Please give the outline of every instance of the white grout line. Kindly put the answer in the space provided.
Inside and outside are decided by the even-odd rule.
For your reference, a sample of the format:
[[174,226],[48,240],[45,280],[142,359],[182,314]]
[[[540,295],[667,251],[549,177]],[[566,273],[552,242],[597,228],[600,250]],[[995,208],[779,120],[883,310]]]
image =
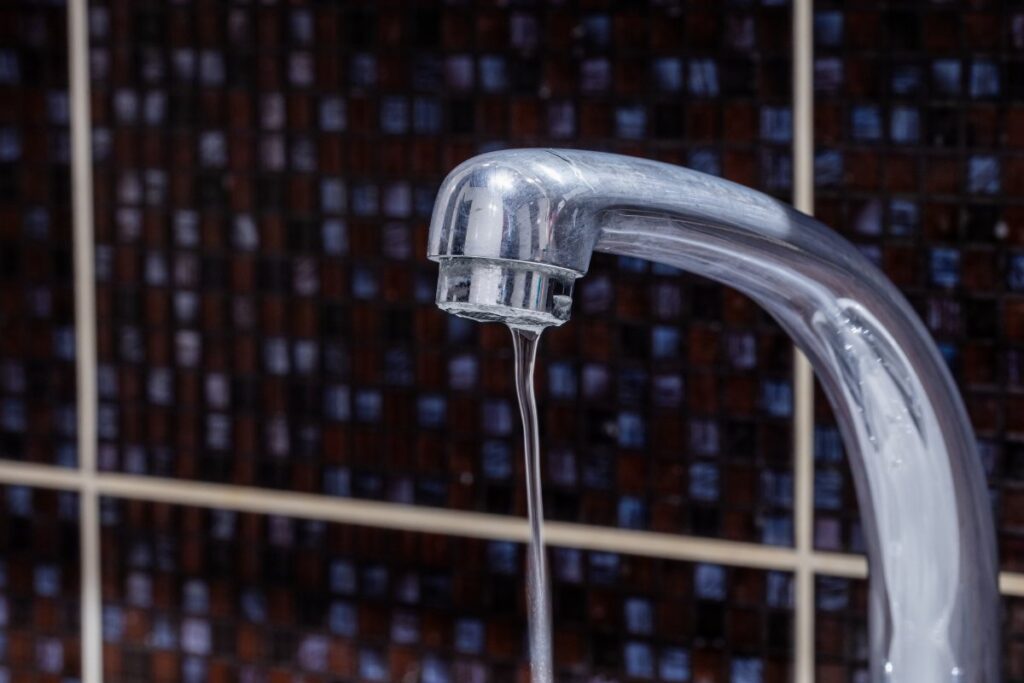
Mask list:
[[[307,519],[369,527],[485,539],[525,542],[530,538],[527,520],[518,517],[345,498],[288,491],[100,472],[92,478],[96,494],[118,498]],[[814,551],[802,560],[795,549],[733,541],[551,521],[544,523],[551,545],[693,562],[702,562],[770,570],[795,571],[805,563],[812,573],[854,579],[867,579],[867,560],[861,555]],[[0,460],[0,484],[72,491],[81,491],[88,478],[78,471],[49,465]],[[1000,577],[1002,594],[1024,597],[1024,573],[1003,572]]]
[[102,683],[101,559],[100,555],[98,498],[93,477],[95,471],[97,442],[96,419],[97,398],[96,311],[95,302],[93,205],[88,18],[87,0],[68,0],[69,94],[71,118],[71,142],[75,320],[78,478],[76,488],[79,494],[80,528],[81,594],[80,598],[81,668],[81,683]]
[[[263,514],[274,514],[379,528],[522,542],[530,540],[527,520],[519,517],[344,498],[294,492],[161,479],[131,475],[104,473],[96,477],[101,494],[123,498],[216,508]],[[792,549],[729,541],[550,521],[545,523],[545,534],[549,545],[690,561],[791,571],[795,565],[795,553]]]
[[[813,683],[815,676],[815,586],[816,556],[813,546],[813,484],[814,470],[813,447],[814,415],[813,411],[814,393],[813,372],[807,360],[799,350],[794,350],[794,523],[797,560],[795,600],[796,617],[795,628],[794,680],[798,683]],[[795,208],[810,215],[814,210],[813,159],[814,134],[813,119],[813,0],[795,0],[793,6],[793,197]]]
[[1000,592],[1004,595],[1018,597],[1024,597],[1024,573],[1008,572],[1000,572],[999,580]]

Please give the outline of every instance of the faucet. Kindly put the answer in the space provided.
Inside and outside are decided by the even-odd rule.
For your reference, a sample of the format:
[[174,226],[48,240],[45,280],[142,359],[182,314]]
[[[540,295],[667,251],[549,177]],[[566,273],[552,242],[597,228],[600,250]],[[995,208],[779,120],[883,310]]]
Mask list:
[[998,574],[992,514],[983,471],[968,418],[949,371],[921,321],[896,287],[852,245],[813,219],[780,202],[738,184],[668,164],[617,155],[577,150],[526,149],[492,152],[468,160],[451,172],[440,188],[429,231],[428,257],[440,264],[436,300],[441,309],[466,318],[532,328],[560,325],[569,320],[574,282],[586,273],[593,251],[647,259],[698,274],[742,291],[769,312],[809,359],[836,414],[854,477],[864,530],[870,581],[869,616],[870,680],[891,683],[995,683],[999,682]]

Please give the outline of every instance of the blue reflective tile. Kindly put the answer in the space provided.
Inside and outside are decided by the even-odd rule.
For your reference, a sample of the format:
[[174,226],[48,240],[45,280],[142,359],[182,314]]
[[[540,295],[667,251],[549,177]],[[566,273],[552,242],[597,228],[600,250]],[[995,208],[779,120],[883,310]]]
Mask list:
[[662,651],[659,663],[659,678],[667,683],[682,683],[690,680],[690,662],[689,653],[684,649],[677,647],[667,647]]
[[890,233],[896,236],[907,236],[916,234],[919,224],[919,212],[918,205],[910,200],[898,199],[892,199],[889,204],[890,224]]
[[653,679],[655,666],[653,649],[648,643],[630,642],[625,644],[623,654],[625,671],[628,676],[639,679]]
[[699,97],[716,97],[719,93],[719,83],[717,65],[712,59],[694,59],[689,62],[688,77],[690,94]]
[[793,399],[791,382],[784,380],[765,380],[762,384],[762,408],[770,415],[774,417],[789,417],[792,413],[792,405]]
[[890,78],[890,84],[893,94],[900,96],[908,96],[917,94],[921,90],[922,82],[922,75],[920,67],[916,65],[900,65],[898,64],[892,67]]
[[843,157],[841,152],[837,150],[828,149],[816,150],[814,167],[815,173],[815,185],[824,187],[837,185],[843,181],[844,170]]
[[968,160],[968,169],[967,189],[969,193],[993,195],[999,193],[1001,188],[1001,166],[999,157],[985,155],[973,155]]
[[551,137],[559,139],[571,138],[575,136],[576,132],[576,122],[575,107],[572,102],[564,101],[560,102],[553,102],[548,105],[548,132]]
[[454,641],[455,649],[458,653],[475,655],[483,652],[485,637],[485,631],[483,622],[478,619],[460,619],[456,621]]
[[583,554],[580,550],[565,548],[554,548],[552,552],[553,560],[553,573],[556,580],[562,582],[580,584],[584,579],[584,573]]
[[614,585],[620,580],[620,571],[621,559],[619,555],[614,553],[596,552],[591,552],[588,556],[590,581],[595,584],[602,585]]
[[353,637],[357,635],[358,631],[358,617],[357,612],[354,606],[348,602],[335,600],[329,604],[327,621],[329,630],[332,634],[343,637]]
[[369,390],[361,390],[356,393],[355,406],[355,413],[357,420],[364,422],[376,422],[380,421],[382,413],[382,398],[379,391]]
[[647,115],[646,108],[641,105],[632,106],[618,107],[615,112],[615,119],[616,135],[623,139],[640,140],[646,135]]
[[962,67],[961,61],[954,59],[937,59],[932,64],[932,87],[935,94],[942,96],[959,96],[961,89]]
[[425,97],[417,97],[413,103],[413,128],[416,133],[424,135],[435,135],[441,132],[443,116],[441,102],[435,98]]
[[792,473],[788,471],[781,471],[770,469],[764,469],[761,473],[761,485],[762,499],[766,504],[781,507],[788,507],[792,506],[793,484]]
[[639,449],[644,447],[646,440],[646,434],[645,421],[638,413],[628,412],[620,412],[618,416],[617,425],[617,435],[618,445],[623,448],[630,448]]
[[547,369],[549,390],[551,397],[559,399],[571,399],[575,397],[577,384],[576,373],[574,366],[568,362],[553,362],[548,365]]
[[850,600],[850,580],[841,578],[824,576],[817,577],[816,600],[817,608],[824,612],[842,612],[848,608]]
[[588,59],[583,61],[580,66],[580,78],[579,87],[582,92],[592,94],[605,92],[610,88],[612,80],[612,73],[611,64],[608,59],[601,58],[597,59]]
[[731,662],[730,683],[763,683],[764,664],[762,660],[757,658],[736,658]]
[[911,144],[919,141],[920,133],[920,113],[916,108],[906,107],[894,107],[891,114],[890,123],[890,137],[893,142],[903,144]]
[[505,442],[492,440],[483,442],[481,455],[482,461],[482,471],[485,478],[498,481],[510,479],[513,473],[511,446]]
[[695,418],[690,420],[689,429],[689,445],[695,454],[708,456],[718,454],[720,445],[719,428],[716,421]]
[[760,112],[760,135],[763,140],[776,143],[789,143],[792,139],[792,111],[790,107],[762,106]]
[[378,200],[378,185],[370,183],[360,183],[353,187],[351,195],[352,212],[358,216],[369,216],[376,215],[379,209]]
[[447,663],[433,655],[428,655],[423,659],[422,679],[423,683],[452,683],[451,672]]
[[615,478],[614,462],[611,456],[601,451],[590,455],[581,462],[583,470],[583,483],[587,488],[599,490],[610,490],[614,488]]
[[622,528],[640,529],[645,528],[648,522],[647,517],[647,506],[643,499],[635,496],[624,496],[619,499],[617,514],[618,526]]
[[493,573],[509,575],[517,574],[520,570],[519,564],[518,547],[515,543],[507,542],[492,541],[488,543],[487,547],[488,567]]
[[495,93],[503,91],[507,88],[506,61],[504,57],[493,55],[488,55],[480,58],[479,63],[480,85],[484,92]]
[[1007,277],[1007,284],[1008,288],[1014,291],[1024,291],[1024,253],[1012,253],[1009,258]]
[[448,387],[454,390],[463,390],[467,391],[476,387],[478,383],[479,365],[477,358],[473,355],[466,354],[453,357],[449,360],[448,373]]
[[445,78],[447,86],[452,90],[457,91],[469,90],[474,86],[475,80],[473,59],[467,55],[454,55],[448,57],[445,62]]
[[697,599],[722,601],[726,599],[726,572],[723,566],[709,564],[697,564],[694,570],[694,591]]
[[931,281],[934,286],[945,288],[955,288],[960,281],[960,251],[952,248],[935,248],[930,250],[929,264]]
[[346,128],[347,124],[347,108],[346,101],[343,97],[328,95],[321,99],[319,107],[319,117],[320,127],[323,131],[333,133],[343,132]]
[[547,471],[549,480],[553,485],[567,487],[574,487],[577,483],[576,458],[574,452],[568,448],[555,448],[549,449]]
[[762,181],[767,189],[778,191],[783,191],[791,188],[793,174],[791,153],[789,149],[768,148],[760,150],[759,159],[760,160]]
[[766,602],[769,606],[774,608],[791,609],[793,606],[793,586],[792,575],[783,572],[773,571],[766,574]]
[[[617,384],[619,403],[625,405],[635,405],[642,404],[648,392],[647,373],[643,370],[632,368],[627,368],[620,371]],[[643,428],[643,418],[639,417],[641,428]]]
[[715,150],[705,149],[697,149],[691,151],[688,156],[688,165],[694,170],[716,176],[720,176],[722,172],[721,167],[721,157],[719,152]]
[[834,57],[824,57],[815,59],[814,66],[814,87],[816,92],[828,94],[839,94],[844,83],[844,65],[841,59]]
[[851,114],[851,127],[853,138],[862,141],[877,141],[881,140],[883,132],[882,119],[880,107],[872,105],[860,105],[853,107]]
[[995,62],[987,61],[975,61],[970,68],[969,92],[971,97],[977,99],[996,97],[1000,94],[1000,80],[999,67]]
[[337,219],[329,219],[322,222],[321,232],[321,236],[323,248],[326,253],[334,256],[341,255],[347,252],[348,248],[348,240],[347,225],[343,220]]
[[324,483],[323,487],[324,491],[327,495],[342,497],[349,497],[352,495],[351,482],[351,473],[348,468],[338,467],[325,467],[323,478]]
[[361,678],[371,681],[385,681],[388,677],[388,671],[385,659],[382,653],[368,648],[362,648],[359,652],[359,674]]
[[681,332],[677,327],[657,326],[651,332],[651,347],[652,356],[657,359],[665,359],[677,357],[681,346]]
[[793,521],[790,514],[779,514],[764,514],[760,520],[761,528],[760,542],[767,545],[784,546],[793,546]]
[[418,422],[421,427],[428,429],[444,428],[447,417],[446,411],[447,405],[446,399],[442,396],[438,395],[427,395],[419,397],[417,406],[418,418]]
[[681,59],[677,58],[659,58],[653,61],[652,67],[655,84],[658,90],[668,93],[680,92],[683,87],[683,64]]
[[377,63],[376,56],[368,53],[357,53],[351,57],[350,64],[350,79],[353,86],[360,88],[371,88],[375,86],[377,81]]
[[412,386],[415,376],[415,366],[412,352],[405,348],[395,348],[386,350],[384,358],[384,378],[386,383],[393,386]]
[[628,632],[635,635],[654,635],[655,620],[653,604],[650,600],[641,598],[627,598],[623,603],[624,621]]
[[826,510],[841,510],[843,506],[843,496],[844,474],[837,470],[820,470],[815,473],[814,480],[814,503],[816,508]]
[[842,12],[835,10],[815,11],[813,24],[814,38],[817,44],[824,47],[838,47],[842,45],[843,39],[844,18]]
[[587,43],[596,48],[604,48],[609,45],[611,38],[611,18],[606,14],[594,14],[584,17],[582,22],[583,36]]
[[689,471],[690,478],[689,489],[690,497],[697,501],[712,502],[718,501],[719,496],[719,471],[717,466],[705,463],[695,463],[690,466]]
[[390,582],[390,571],[388,567],[380,564],[376,564],[371,566],[363,567],[359,573],[360,595],[370,597],[384,597],[387,595]]
[[428,54],[419,53],[412,65],[412,85],[415,90],[434,92],[443,87],[444,81],[444,70],[443,65],[439,57]]
[[824,463],[837,463],[842,461],[844,453],[842,439],[838,429],[830,426],[826,426],[816,425],[814,432],[814,451],[815,459]]

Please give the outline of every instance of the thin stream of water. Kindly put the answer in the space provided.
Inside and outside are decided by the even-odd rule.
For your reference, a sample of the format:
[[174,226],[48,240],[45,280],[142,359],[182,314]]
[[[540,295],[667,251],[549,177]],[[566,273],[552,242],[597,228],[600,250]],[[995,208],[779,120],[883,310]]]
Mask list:
[[533,378],[537,346],[541,333],[540,329],[509,327],[512,334],[515,360],[515,382],[523,429],[528,513],[531,531],[531,539],[528,549],[528,581],[527,590],[531,673],[532,683],[553,683],[553,668],[551,622],[551,602],[543,534],[543,510],[541,490],[539,430]]

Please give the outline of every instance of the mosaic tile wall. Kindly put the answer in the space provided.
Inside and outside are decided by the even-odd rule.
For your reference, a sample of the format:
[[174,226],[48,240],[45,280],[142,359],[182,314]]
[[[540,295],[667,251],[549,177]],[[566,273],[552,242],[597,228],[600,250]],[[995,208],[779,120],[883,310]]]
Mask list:
[[868,654],[867,621],[867,608],[868,590],[866,582],[828,576],[817,576],[815,583],[815,630],[816,682],[821,683],[850,683],[867,680]]
[[[553,144],[607,149],[683,163],[788,197],[790,178],[789,7],[776,2],[724,6],[674,2],[614,3],[288,3],[95,1],[91,10],[98,298],[100,333],[101,466],[105,469],[519,514],[524,512],[508,333],[448,318],[433,306],[436,267],[424,260],[426,226],[437,186],[447,171],[472,154],[505,146]],[[548,508],[554,518],[781,544],[792,543],[790,451],[791,382],[788,340],[750,302],[735,293],[639,262],[600,258],[580,287],[573,323],[544,339],[539,382],[547,450]]]
[[0,681],[52,683],[77,680],[80,664],[79,621],[79,593],[78,501],[76,494],[11,486],[0,486]]
[[[816,582],[816,683],[852,683],[867,680],[868,652],[867,617],[868,586],[866,581],[827,576],[818,576]],[[1024,683],[1024,602],[1021,598],[1003,597],[1002,629],[1005,683]]]
[[[815,55],[817,215],[852,239],[904,290],[937,340],[956,377],[978,435],[995,502],[1004,568],[1024,569],[1024,183],[1024,8],[1015,3],[982,2],[960,3],[905,2],[850,4],[822,0],[815,5]],[[827,408],[821,406],[817,442],[817,546],[829,549],[857,549],[862,546],[850,480]]]
[[62,2],[39,3],[26,0],[11,0],[0,5],[0,332],[0,457],[71,466],[75,465],[75,423],[74,342],[69,208],[70,204],[66,10]]
[[[103,504],[105,681],[277,681],[301,674],[302,680],[511,682],[527,675],[522,547],[511,543],[480,541],[334,525],[302,520],[106,499]],[[555,590],[555,648],[559,682],[612,680],[778,682],[789,680],[792,584],[790,575],[554,548],[550,552]]]

